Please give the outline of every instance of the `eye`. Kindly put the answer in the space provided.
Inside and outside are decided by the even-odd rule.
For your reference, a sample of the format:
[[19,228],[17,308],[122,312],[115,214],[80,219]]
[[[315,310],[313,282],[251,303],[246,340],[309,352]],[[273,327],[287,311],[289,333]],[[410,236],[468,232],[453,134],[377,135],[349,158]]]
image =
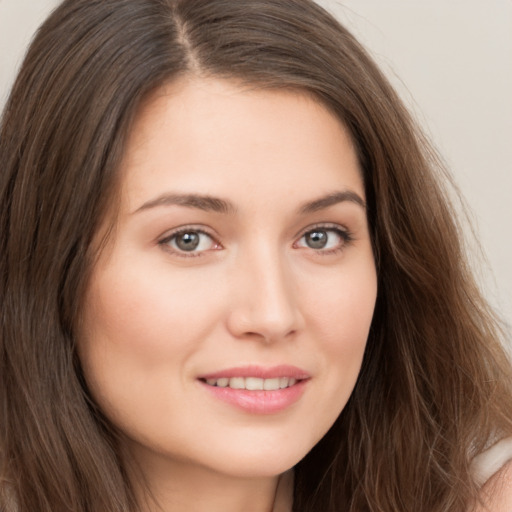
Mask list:
[[198,255],[205,251],[219,248],[219,245],[210,235],[203,231],[196,229],[187,228],[171,234],[159,242],[159,245],[165,246],[167,248],[176,253],[180,253],[183,255]]
[[351,236],[347,231],[337,227],[318,227],[308,231],[301,236],[296,245],[299,247],[309,248],[318,251],[330,253],[341,249],[351,240]]

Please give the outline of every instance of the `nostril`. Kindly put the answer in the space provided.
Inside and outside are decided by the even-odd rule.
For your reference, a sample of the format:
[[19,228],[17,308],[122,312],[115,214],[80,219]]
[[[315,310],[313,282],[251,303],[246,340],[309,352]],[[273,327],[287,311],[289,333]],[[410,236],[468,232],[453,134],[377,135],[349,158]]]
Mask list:
[[233,298],[232,307],[228,312],[227,323],[228,329],[236,338],[251,341],[259,341],[267,344],[286,339],[290,339],[296,335],[302,326],[302,317],[294,298],[286,285],[275,278],[267,278],[261,277],[257,290],[252,287],[253,293],[251,293],[251,288],[238,289]]

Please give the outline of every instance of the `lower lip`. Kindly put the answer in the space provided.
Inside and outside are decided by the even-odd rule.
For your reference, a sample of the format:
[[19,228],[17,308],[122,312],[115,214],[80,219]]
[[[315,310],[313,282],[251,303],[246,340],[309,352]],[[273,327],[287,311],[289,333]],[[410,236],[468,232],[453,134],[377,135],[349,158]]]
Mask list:
[[304,392],[308,380],[305,379],[287,388],[270,391],[264,390],[259,390],[251,391],[243,389],[233,389],[229,387],[224,387],[211,386],[201,380],[201,384],[216,398],[220,400],[252,414],[274,414],[285,410],[298,401]]

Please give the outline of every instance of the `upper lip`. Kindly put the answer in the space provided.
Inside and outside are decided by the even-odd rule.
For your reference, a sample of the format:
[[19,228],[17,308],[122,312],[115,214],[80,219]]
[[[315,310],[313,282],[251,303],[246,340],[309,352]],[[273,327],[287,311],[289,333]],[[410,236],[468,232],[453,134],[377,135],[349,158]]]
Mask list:
[[304,370],[292,365],[279,365],[270,367],[266,367],[255,365],[247,365],[249,366],[234,367],[199,376],[199,378],[204,380],[211,379],[229,378],[238,377],[253,377],[267,379],[283,377],[293,378],[297,380],[302,380],[310,378],[310,374]]

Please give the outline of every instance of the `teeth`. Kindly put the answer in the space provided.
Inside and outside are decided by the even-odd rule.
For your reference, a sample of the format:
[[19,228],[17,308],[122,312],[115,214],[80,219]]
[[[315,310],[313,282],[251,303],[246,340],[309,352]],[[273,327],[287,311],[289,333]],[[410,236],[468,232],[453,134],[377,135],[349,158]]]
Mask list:
[[278,378],[273,378],[271,379],[265,379],[263,382],[263,389],[266,390],[278,390],[280,387],[280,379]]
[[[217,380],[217,384],[215,384],[219,387],[227,387],[229,383],[229,379],[227,378],[221,378]],[[213,380],[215,380],[214,378]]]
[[230,379],[229,380],[229,387],[233,389],[244,389],[245,387],[245,379],[241,377],[234,377]]
[[223,387],[229,387],[233,389],[244,389],[253,391],[262,390],[272,391],[293,386],[297,381],[295,378],[281,377],[266,379],[251,377],[244,378],[242,377],[233,377],[231,378],[207,379],[206,383],[211,386]]
[[245,378],[245,388],[248,390],[263,390],[264,386],[264,379],[251,377],[247,377],[249,378]]

